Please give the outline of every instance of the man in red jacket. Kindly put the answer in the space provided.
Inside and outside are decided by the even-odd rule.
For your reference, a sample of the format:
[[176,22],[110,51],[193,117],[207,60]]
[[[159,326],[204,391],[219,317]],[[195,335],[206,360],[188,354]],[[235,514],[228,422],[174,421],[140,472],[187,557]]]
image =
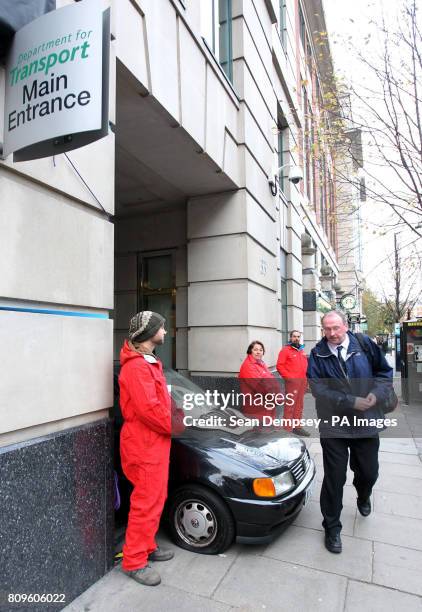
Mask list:
[[121,369],[119,378],[120,392],[120,402],[124,423],[121,431],[120,446],[121,461],[123,471],[134,487],[130,500],[130,508],[123,552],[122,571],[143,585],[154,586],[160,583],[160,575],[149,565],[148,561],[165,561],[171,559],[174,555],[172,551],[158,548],[155,540],[167,492],[172,423],[171,422],[171,400],[166,383],[161,362],[153,353],[156,346],[163,344],[165,339],[164,318],[159,314],[149,311],[143,311],[134,316],[130,322],[129,332],[120,354]]
[[285,425],[285,429],[301,436],[310,436],[309,432],[301,427],[293,427],[291,423],[294,419],[298,419],[302,418],[303,410],[303,402],[304,396],[307,386],[306,371],[307,373],[307,357],[304,351],[304,347],[301,343],[301,332],[294,330],[290,332],[290,342],[280,351],[277,362],[277,370],[285,381],[285,393],[294,395],[295,399],[293,405],[289,405],[285,404],[283,418],[291,422]]

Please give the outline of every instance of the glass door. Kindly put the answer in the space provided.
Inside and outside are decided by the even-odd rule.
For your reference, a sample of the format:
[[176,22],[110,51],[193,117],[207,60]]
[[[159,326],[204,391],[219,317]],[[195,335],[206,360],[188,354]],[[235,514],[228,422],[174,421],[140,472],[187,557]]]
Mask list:
[[150,310],[158,313],[165,317],[167,334],[164,345],[157,347],[156,353],[166,368],[175,368],[175,348],[176,330],[175,326],[176,316],[176,297],[175,274],[173,252],[160,252],[154,253],[143,253],[138,255],[138,310]]

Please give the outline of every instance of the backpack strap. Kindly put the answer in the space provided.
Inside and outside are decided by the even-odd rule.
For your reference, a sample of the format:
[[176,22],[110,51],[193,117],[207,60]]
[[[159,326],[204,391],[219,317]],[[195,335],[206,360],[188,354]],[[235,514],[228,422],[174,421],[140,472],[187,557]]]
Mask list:
[[354,335],[356,338],[362,350],[365,354],[372,368],[373,373],[376,368],[376,364],[375,361],[374,356],[368,345],[364,335],[360,332],[355,332]]

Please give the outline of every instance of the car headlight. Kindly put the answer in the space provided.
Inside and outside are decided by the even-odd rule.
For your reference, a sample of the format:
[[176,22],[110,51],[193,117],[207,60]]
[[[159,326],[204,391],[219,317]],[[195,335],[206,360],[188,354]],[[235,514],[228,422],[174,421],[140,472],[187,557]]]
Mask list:
[[283,494],[294,488],[295,484],[291,473],[287,471],[271,478],[258,478],[253,480],[253,489],[255,494],[260,497],[275,497]]
[[280,495],[285,493],[294,488],[295,484],[293,477],[290,471],[281,473],[277,476],[273,477],[274,482],[276,491],[276,495]]

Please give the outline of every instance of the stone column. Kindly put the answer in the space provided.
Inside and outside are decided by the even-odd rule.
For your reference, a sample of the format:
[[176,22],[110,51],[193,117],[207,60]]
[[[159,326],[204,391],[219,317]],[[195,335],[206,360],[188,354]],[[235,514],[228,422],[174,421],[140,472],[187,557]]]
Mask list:
[[280,335],[277,331],[278,313],[277,289],[279,284],[278,259],[278,246],[275,222],[244,188],[234,192],[227,192],[189,199],[187,207],[188,261],[188,368],[191,373],[200,376],[237,375],[248,345],[252,339],[259,339],[266,345],[266,363],[274,366],[280,343]]
[[320,337],[320,314],[317,310],[317,299],[321,286],[319,276],[317,272],[317,264],[318,254],[311,238],[308,234],[302,234],[302,267],[303,289],[303,329],[305,350],[308,354]]

